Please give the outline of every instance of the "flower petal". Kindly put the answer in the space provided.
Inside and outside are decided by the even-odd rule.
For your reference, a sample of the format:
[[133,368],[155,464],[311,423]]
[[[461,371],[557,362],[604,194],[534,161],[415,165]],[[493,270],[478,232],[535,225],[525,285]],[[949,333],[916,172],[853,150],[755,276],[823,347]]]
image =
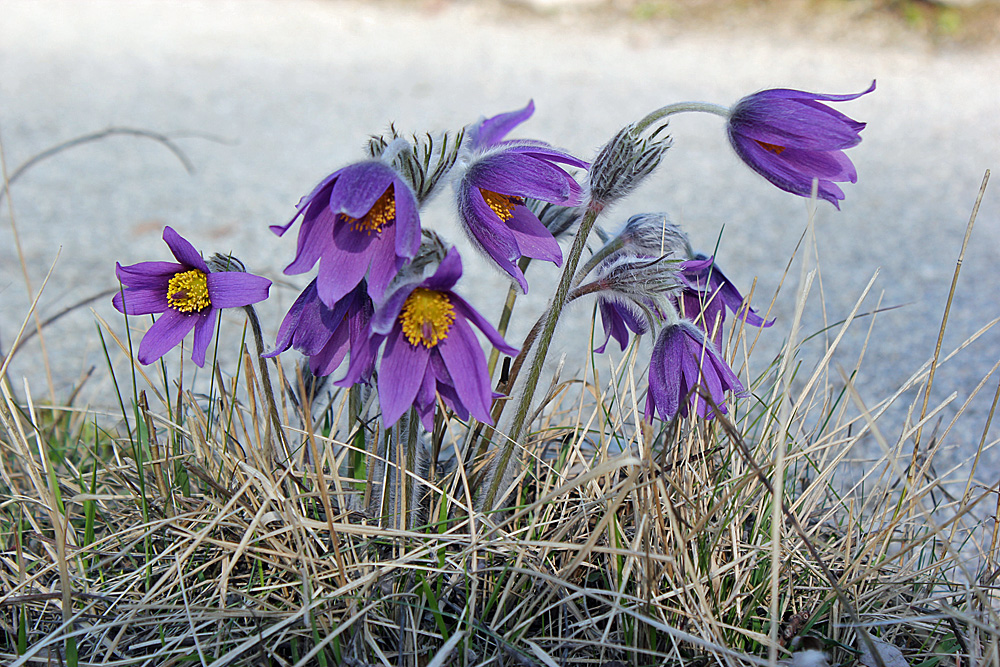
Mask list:
[[340,176],[332,188],[330,199],[330,209],[335,213],[342,213],[353,218],[361,218],[367,213],[393,182],[396,173],[383,162],[372,160],[354,164],[343,169]]
[[427,368],[429,352],[423,345],[412,346],[404,337],[400,327],[395,327],[387,338],[379,371],[378,388],[383,424],[387,428],[394,424],[413,404]]
[[513,129],[531,117],[535,109],[532,99],[523,109],[504,113],[482,120],[469,131],[472,136],[472,144],[474,148],[486,147],[498,143]]
[[195,318],[192,357],[193,362],[200,367],[204,366],[208,347],[211,342],[219,310],[212,308],[192,316]]
[[324,255],[333,244],[333,233],[336,216],[327,209],[324,209],[314,217],[303,220],[297,239],[297,249],[295,258],[284,270],[285,275],[296,275],[310,271],[323,254]]
[[188,267],[178,263],[170,262],[143,262],[125,266],[116,263],[116,275],[119,281],[128,288],[162,289],[165,294],[170,279],[177,273],[187,271]]
[[457,395],[473,416],[484,423],[493,424],[489,410],[492,393],[489,376],[484,355],[477,338],[463,318],[456,318],[447,337],[436,346],[452,378]]
[[239,272],[217,272],[206,275],[209,297],[214,308],[232,308],[246,306],[267,300],[271,283],[269,279],[249,273]]
[[480,329],[494,347],[503,354],[514,356],[518,354],[518,350],[507,343],[491,323],[487,320],[464,299],[454,292],[450,292],[449,296],[456,313]]
[[198,316],[179,312],[168,308],[147,331],[141,340],[137,357],[141,364],[147,365],[157,360],[182,341],[188,332],[195,326]]
[[512,217],[505,222],[513,234],[519,251],[521,255],[553,263],[557,266],[562,266],[562,255],[560,247],[554,237],[532,212],[524,206],[516,206],[512,213]]
[[163,238],[174,255],[180,263],[188,267],[197,269],[207,274],[209,270],[204,260],[192,244],[182,237],[170,226],[165,226],[163,234]]

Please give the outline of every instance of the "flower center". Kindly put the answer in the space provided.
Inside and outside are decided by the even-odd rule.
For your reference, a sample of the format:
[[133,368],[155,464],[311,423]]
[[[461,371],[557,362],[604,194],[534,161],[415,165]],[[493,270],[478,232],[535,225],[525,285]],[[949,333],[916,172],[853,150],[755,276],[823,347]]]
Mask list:
[[481,194],[487,204],[497,215],[502,221],[506,222],[512,218],[515,207],[519,205],[524,205],[525,199],[522,197],[506,195],[483,189],[480,189]]
[[168,282],[167,299],[169,306],[177,311],[186,313],[199,312],[211,306],[211,302],[207,285],[207,277],[205,273],[197,269],[193,269],[188,271],[175,274]]
[[449,330],[455,319],[454,309],[449,298],[445,293],[417,287],[406,300],[399,317],[404,335],[412,345],[422,344],[429,349],[447,337]]
[[786,147],[778,145],[772,144],[757,140],[755,140],[760,146],[766,150],[774,153],[777,155],[779,155],[786,150]]
[[349,216],[343,215],[344,220],[351,225],[354,231],[365,233],[366,235],[379,234],[385,226],[394,222],[396,215],[396,210],[393,184],[390,184],[384,193],[372,206],[366,214],[359,218],[353,218]]

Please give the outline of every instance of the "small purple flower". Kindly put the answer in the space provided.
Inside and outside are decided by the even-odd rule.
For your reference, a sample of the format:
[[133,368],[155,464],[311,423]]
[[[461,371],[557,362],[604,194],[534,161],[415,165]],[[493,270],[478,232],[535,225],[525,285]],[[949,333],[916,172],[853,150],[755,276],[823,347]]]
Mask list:
[[144,262],[128,266],[116,265],[116,274],[124,289],[113,297],[114,308],[127,315],[162,314],[147,331],[140,344],[137,357],[141,364],[150,364],[181,342],[188,332],[194,329],[192,360],[200,367],[204,366],[207,348],[211,340],[218,311],[223,308],[244,307],[267,299],[271,281],[263,277],[241,272],[212,272],[196,249],[168,225],[164,230],[163,238],[178,262]]
[[637,335],[644,335],[648,330],[648,326],[642,317],[638,315],[627,305],[618,301],[601,298],[597,301],[602,320],[602,325],[606,335],[602,344],[593,351],[597,353],[604,353],[607,345],[613,337],[619,344],[623,352],[628,344],[630,330]]
[[680,295],[680,303],[685,317],[698,324],[708,335],[712,336],[715,346],[721,349],[724,323],[727,308],[747,324],[758,327],[771,327],[775,320],[765,321],[748,303],[744,304],[745,299],[736,287],[722,272],[711,257],[698,255],[693,259],[683,262],[679,274],[682,282],[685,286]]
[[317,288],[320,299],[331,308],[367,276],[368,294],[376,301],[381,300],[390,282],[405,263],[412,259],[419,249],[421,234],[417,201],[410,187],[391,167],[376,159],[350,165],[330,175],[299,203],[295,216],[285,225],[270,226],[273,232],[282,236],[301,215],[296,258],[286,267],[285,273],[291,275],[308,272],[319,261]]
[[[649,423],[657,415],[665,421],[672,420],[679,412],[683,417],[688,415],[689,403],[696,404],[696,414],[703,419],[712,419],[717,411],[721,414],[726,414],[725,391],[732,391],[738,395],[744,392],[742,384],[714,346],[699,329],[689,322],[682,322],[664,327],[656,341],[651,356],[648,378],[648,389],[645,410],[645,418]],[[711,400],[707,402],[701,393],[707,393]]]
[[[437,395],[463,420],[471,415],[484,423],[493,424],[489,409],[493,397],[484,353],[470,323],[479,328],[500,352],[511,355],[517,353],[483,317],[451,289],[462,274],[461,258],[453,247],[432,276],[419,283],[411,283],[394,292],[376,312],[371,324],[371,355],[384,340],[378,378],[378,389],[384,425],[388,428],[411,406],[415,407],[426,429],[432,429]],[[359,375],[353,358],[347,375],[339,384],[348,384],[358,381]]]
[[528,286],[523,274],[516,263],[520,257],[525,256],[562,265],[562,253],[552,234],[525,205],[526,198],[567,206],[578,205],[582,198],[581,186],[559,164],[585,168],[588,164],[542,142],[509,141],[496,144],[475,154],[457,186],[458,208],[463,225],[472,242],[503,270],[516,280],[526,293]]
[[862,93],[843,95],[823,95],[788,89],[774,89],[762,91],[743,98],[732,107],[727,127],[730,142],[741,159],[754,170],[782,190],[805,197],[810,197],[814,177],[819,181],[818,196],[832,203],[839,209],[839,200],[844,199],[844,194],[836,182],[857,182],[857,174],[853,164],[843,151],[861,142],[860,132],[866,124],[854,120],[822,103],[853,100],[875,90],[875,81]]
[[[317,377],[329,375],[339,367],[349,351],[366,350],[368,329],[374,308],[363,281],[331,308],[318,297],[317,280],[313,280],[301,293],[287,313],[279,329],[275,350],[262,356],[274,357],[292,347],[309,358],[310,371]],[[371,375],[374,365],[370,363],[361,369],[361,377],[367,380]]]

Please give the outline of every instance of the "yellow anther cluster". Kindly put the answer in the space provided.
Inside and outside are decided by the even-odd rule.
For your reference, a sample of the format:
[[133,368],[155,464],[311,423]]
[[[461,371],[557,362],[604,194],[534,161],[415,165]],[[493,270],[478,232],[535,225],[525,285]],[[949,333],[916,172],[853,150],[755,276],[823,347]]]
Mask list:
[[177,311],[186,313],[199,312],[211,306],[211,302],[207,285],[207,277],[205,273],[197,269],[193,269],[188,271],[176,274],[168,281],[167,299],[169,306]]
[[446,338],[455,319],[454,308],[446,294],[441,292],[420,288],[413,291],[404,304],[399,318],[404,335],[412,345],[422,344],[428,348],[433,347]]
[[786,150],[786,147],[778,145],[755,140],[758,144],[766,150],[774,153],[779,155]]
[[517,205],[523,205],[525,200],[521,197],[506,195],[483,189],[479,189],[486,203],[497,215],[504,223],[513,217],[513,211]]
[[362,232],[368,235],[380,233],[385,226],[395,221],[396,213],[394,187],[391,183],[388,188],[365,215],[360,218],[353,218],[349,216],[344,216],[345,220],[351,225],[354,231]]

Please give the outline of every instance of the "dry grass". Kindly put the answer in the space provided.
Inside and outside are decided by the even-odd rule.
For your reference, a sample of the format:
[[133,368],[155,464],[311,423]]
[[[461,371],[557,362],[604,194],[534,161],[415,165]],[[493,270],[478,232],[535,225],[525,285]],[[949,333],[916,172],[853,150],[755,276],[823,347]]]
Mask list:
[[[618,367],[551,386],[504,512],[469,511],[485,464],[452,456],[452,468],[432,479],[423,511],[404,526],[378,493],[389,486],[399,454],[391,446],[387,467],[356,446],[380,438],[348,428],[348,395],[335,396],[326,423],[302,430],[288,389],[279,395],[284,437],[274,439],[251,355],[233,378],[217,372],[210,396],[175,392],[137,372],[119,415],[38,407],[3,385],[0,529],[0,659],[4,664],[211,665],[455,665],[762,664],[783,657],[803,637],[815,638],[836,663],[854,663],[869,635],[893,642],[912,666],[998,664],[997,571],[996,490],[969,479],[965,494],[949,495],[953,480],[932,473],[939,442],[931,442],[908,464],[917,428],[935,416],[933,406],[895,439],[878,432],[879,416],[891,401],[928,381],[932,363],[919,370],[897,396],[865,408],[849,381],[833,376],[825,358],[810,376],[788,382],[797,352],[793,330],[789,346],[754,385],[753,397],[737,404],[733,420],[687,420],[659,430],[641,426],[642,371],[633,348]],[[461,451],[468,433],[454,421],[436,434],[435,451]],[[885,449],[877,460],[859,463],[857,451],[874,437]],[[748,356],[753,344],[740,331],[729,346]],[[801,302],[815,273],[803,271]],[[779,522],[772,511],[777,492],[783,499]]]

